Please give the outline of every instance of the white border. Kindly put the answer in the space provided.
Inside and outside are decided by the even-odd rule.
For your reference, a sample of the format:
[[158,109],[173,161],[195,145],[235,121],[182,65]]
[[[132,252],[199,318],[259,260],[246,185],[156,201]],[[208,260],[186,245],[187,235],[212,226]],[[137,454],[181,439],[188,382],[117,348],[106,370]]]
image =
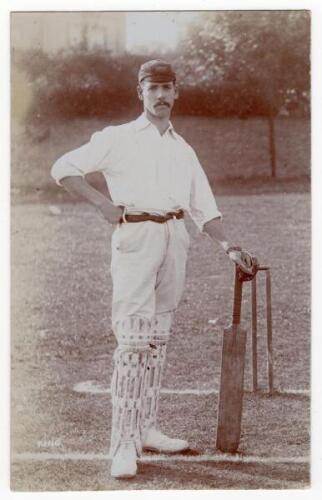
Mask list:
[[[322,352],[321,329],[322,324],[320,298],[322,231],[321,155],[320,150],[322,123],[321,118],[322,100],[321,49],[322,43],[321,39],[322,23],[321,6],[319,0],[303,1],[272,0],[268,1],[228,1],[201,0],[197,1],[149,0],[133,1],[83,0],[42,0],[35,1],[25,0],[0,0],[0,59],[3,72],[0,80],[1,90],[1,113],[0,120],[1,142],[0,193],[0,277],[0,355],[1,377],[0,422],[1,439],[0,464],[0,486],[2,499],[18,495],[8,491],[9,416],[8,412],[9,396],[9,241],[9,195],[8,191],[9,179],[8,169],[3,167],[9,165],[9,143],[8,139],[9,123],[9,24],[8,19],[10,11],[55,10],[184,10],[247,9],[311,9],[313,16],[312,36],[313,46],[313,69],[312,73],[313,93],[313,110],[312,129],[313,151],[312,185],[313,219],[313,248],[312,257],[313,271],[312,275],[313,311],[312,315],[313,341],[312,355],[313,371],[313,395],[312,414],[313,428],[312,443],[313,447],[312,458],[312,489],[303,491],[274,492],[262,490],[259,495],[270,496],[281,495],[285,497],[303,496],[312,498],[321,494],[322,488],[322,448],[321,429],[322,417],[321,402],[322,398],[320,365]],[[72,493],[37,493],[37,497],[52,498],[90,498],[100,496],[119,496],[114,492],[97,492],[93,493],[76,492]],[[253,495],[258,495],[258,491],[237,490],[239,491],[220,491],[220,497],[235,496],[248,498]],[[195,490],[184,492],[185,499],[196,495],[200,497],[219,494],[219,490],[206,491]],[[182,497],[183,492],[167,491],[153,491],[153,497]],[[126,492],[126,496],[148,498],[152,493],[135,492]],[[34,499],[35,493],[20,493],[19,497]]]

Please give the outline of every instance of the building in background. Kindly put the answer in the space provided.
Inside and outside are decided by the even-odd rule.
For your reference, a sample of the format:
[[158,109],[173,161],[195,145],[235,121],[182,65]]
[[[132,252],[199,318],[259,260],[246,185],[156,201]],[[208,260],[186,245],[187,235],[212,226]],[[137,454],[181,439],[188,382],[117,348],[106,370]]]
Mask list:
[[11,17],[11,48],[12,52],[11,87],[11,109],[12,119],[17,123],[23,123],[35,93],[33,82],[28,81],[26,73],[20,69],[16,63],[22,53],[29,50],[35,51],[39,50],[49,55],[54,55],[62,50],[67,51],[77,47],[85,50],[106,49],[116,56],[120,55],[126,51],[126,14],[121,12],[12,12]]
[[126,14],[122,12],[16,12],[11,14],[11,45],[12,49],[19,50],[40,49],[49,54],[79,46],[89,50],[97,48],[102,48],[110,51],[115,55],[123,53],[126,48]]

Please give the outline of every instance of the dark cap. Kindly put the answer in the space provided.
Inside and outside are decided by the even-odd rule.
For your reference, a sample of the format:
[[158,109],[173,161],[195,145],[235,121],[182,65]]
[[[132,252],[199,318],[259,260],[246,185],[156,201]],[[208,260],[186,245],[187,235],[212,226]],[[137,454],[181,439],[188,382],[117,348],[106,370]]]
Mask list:
[[170,63],[166,62],[167,61],[156,59],[158,60],[151,60],[141,65],[138,75],[138,79],[139,83],[145,79],[149,78],[150,81],[155,82],[167,82],[176,80],[176,75]]

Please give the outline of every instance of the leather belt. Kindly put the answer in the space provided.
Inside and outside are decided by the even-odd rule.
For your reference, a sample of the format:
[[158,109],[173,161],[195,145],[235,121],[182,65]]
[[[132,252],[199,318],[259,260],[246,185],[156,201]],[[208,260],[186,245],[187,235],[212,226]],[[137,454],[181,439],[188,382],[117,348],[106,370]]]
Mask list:
[[175,212],[169,212],[164,215],[151,214],[146,212],[143,212],[139,214],[134,214],[124,213],[123,220],[119,222],[137,222],[152,221],[158,223],[164,223],[172,219],[184,219],[184,210],[180,210]]

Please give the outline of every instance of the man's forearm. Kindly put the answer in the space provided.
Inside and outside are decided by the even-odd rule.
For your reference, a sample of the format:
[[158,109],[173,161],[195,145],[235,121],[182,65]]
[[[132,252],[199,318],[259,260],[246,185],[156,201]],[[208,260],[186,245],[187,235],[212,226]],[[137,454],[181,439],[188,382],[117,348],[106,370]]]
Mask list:
[[214,218],[216,219],[212,219],[205,224],[203,228],[204,232],[206,232],[211,238],[219,243],[225,251],[228,249],[229,245],[227,236],[226,236],[224,231],[223,224],[220,218]]
[[[204,226],[204,231],[214,240],[218,242],[223,249],[227,254],[231,261],[238,265],[245,273],[252,275],[254,263],[255,261],[252,256],[248,252],[243,250],[238,246],[233,246],[229,243],[226,235],[223,228],[223,224],[220,218],[216,218],[207,222]],[[230,250],[227,252],[228,248]]]
[[81,197],[84,200],[89,202],[99,208],[102,203],[106,203],[107,199],[104,195],[90,185],[83,177],[79,176],[69,176],[60,180],[61,185],[71,194]]
[[114,205],[112,201],[90,185],[82,176],[69,176],[60,180],[61,185],[70,193],[78,196],[87,201],[96,207],[106,220],[112,224],[120,222],[123,213],[123,209]]

